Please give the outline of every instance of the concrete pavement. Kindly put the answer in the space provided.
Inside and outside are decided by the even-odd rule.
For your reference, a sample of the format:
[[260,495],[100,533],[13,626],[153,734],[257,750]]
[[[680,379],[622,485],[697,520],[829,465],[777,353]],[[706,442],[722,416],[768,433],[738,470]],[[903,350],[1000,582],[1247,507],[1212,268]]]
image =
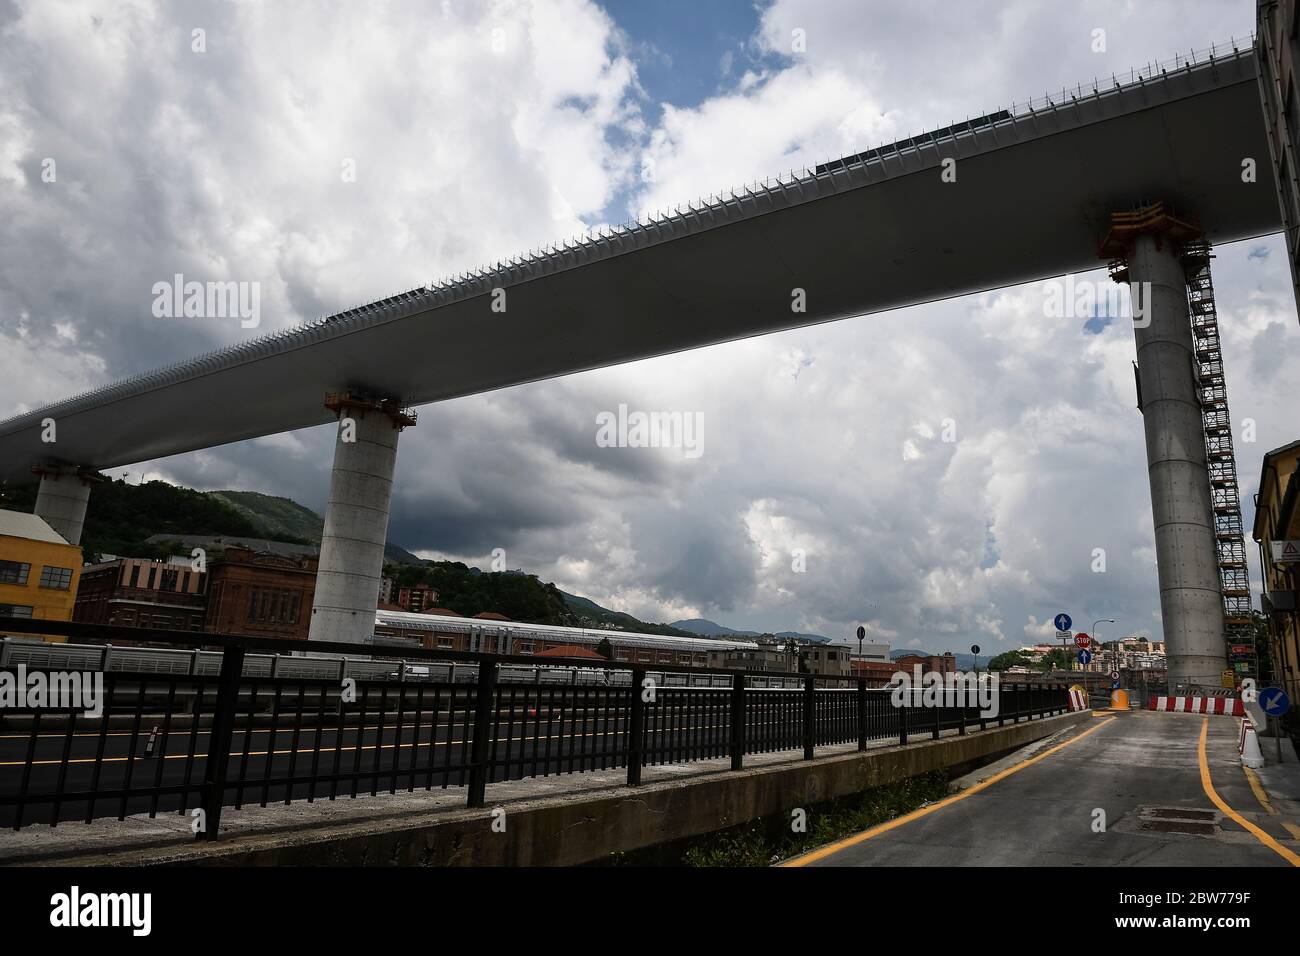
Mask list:
[[[1243,771],[1236,753],[1237,719],[1137,711],[1098,714],[1092,723],[1041,743],[958,782],[959,791],[947,800],[791,861],[794,866],[1163,866],[1203,867],[1299,865],[1295,809],[1300,806],[1277,800],[1271,814]],[[1204,729],[1204,770],[1219,802],[1206,789],[1199,749]],[[1105,832],[1095,832],[1102,818],[1104,812]]]

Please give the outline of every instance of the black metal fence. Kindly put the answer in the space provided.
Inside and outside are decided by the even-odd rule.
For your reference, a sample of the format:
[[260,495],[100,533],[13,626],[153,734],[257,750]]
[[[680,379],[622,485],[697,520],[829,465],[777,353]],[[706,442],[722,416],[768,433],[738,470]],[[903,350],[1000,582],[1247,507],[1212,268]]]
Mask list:
[[[472,663],[477,681],[251,676],[243,668],[246,651],[284,645],[267,639],[7,619],[5,630],[62,634],[90,641],[163,641],[222,649],[219,675],[98,672],[100,713],[87,715],[79,704],[23,701],[0,709],[0,826],[12,827],[158,812],[189,814],[198,837],[216,838],[223,808],[464,786],[469,807],[484,806],[489,783],[625,767],[628,785],[640,784],[642,767],[726,758],[738,770],[747,755],[801,750],[811,760],[819,747],[928,738],[1052,715],[1069,709],[1066,685],[1000,685],[995,703],[987,712],[968,701],[895,706],[890,689],[870,689],[861,678],[753,674],[565,659],[562,665],[631,673],[607,684],[550,685],[539,675],[533,684],[499,682],[501,668],[538,661],[534,658],[362,645],[331,645],[332,653]],[[731,687],[667,686],[666,675],[705,672],[726,677]],[[803,685],[785,689],[751,686],[752,677],[796,679]],[[35,673],[66,681],[69,675],[22,669],[29,685]],[[6,665],[0,671],[16,687],[21,671]]]

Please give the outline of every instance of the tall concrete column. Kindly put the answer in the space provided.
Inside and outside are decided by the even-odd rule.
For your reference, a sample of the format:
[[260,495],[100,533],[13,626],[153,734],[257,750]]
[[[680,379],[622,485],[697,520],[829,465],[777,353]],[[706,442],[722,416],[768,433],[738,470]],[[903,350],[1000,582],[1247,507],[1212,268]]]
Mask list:
[[91,476],[74,467],[58,465],[47,465],[36,469],[40,476],[40,483],[33,513],[43,519],[72,545],[80,545],[92,480]]
[[1198,683],[1218,686],[1225,665],[1224,616],[1207,467],[1202,412],[1196,389],[1196,369],[1185,279],[1178,246],[1170,235],[1148,234],[1133,235],[1127,256],[1130,282],[1140,285],[1134,300],[1146,306],[1146,315],[1135,319],[1139,387],[1145,434],[1157,554],[1162,616],[1171,693],[1180,684]]
[[414,423],[414,418],[389,404],[334,396],[326,403],[340,415],[329,497],[325,517],[309,633],[309,641],[367,643],[372,642],[381,577],[398,438],[401,428]]

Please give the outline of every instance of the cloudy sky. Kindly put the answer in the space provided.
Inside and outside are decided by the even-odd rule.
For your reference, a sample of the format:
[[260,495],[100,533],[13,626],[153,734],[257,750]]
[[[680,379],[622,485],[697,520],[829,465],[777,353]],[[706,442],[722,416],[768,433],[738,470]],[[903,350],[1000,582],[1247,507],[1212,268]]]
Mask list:
[[[838,0],[691,0],[180,3],[0,1],[0,418],[253,334],[315,318],[583,230],[913,133],[1251,31],[1250,1],[904,4]],[[1042,283],[716,347],[430,406],[401,440],[390,537],[416,553],[486,565],[501,547],[509,565],[648,620],[706,616],[734,627],[806,630],[844,638],[860,623],[897,647],[999,651],[1048,634],[1056,610],[1113,632],[1159,634],[1159,606],[1140,414],[1135,410],[1132,331],[1121,321],[1045,318]],[[1262,452],[1295,439],[1300,335],[1279,237],[1219,248],[1215,276],[1248,526]],[[204,489],[235,488],[285,495],[322,510],[334,436],[329,426],[120,469]],[[154,319],[152,285],[175,274],[261,283],[262,326]],[[704,451],[599,447],[595,417],[618,406],[702,414]],[[1106,571],[1093,571],[1096,548],[1106,549]]]

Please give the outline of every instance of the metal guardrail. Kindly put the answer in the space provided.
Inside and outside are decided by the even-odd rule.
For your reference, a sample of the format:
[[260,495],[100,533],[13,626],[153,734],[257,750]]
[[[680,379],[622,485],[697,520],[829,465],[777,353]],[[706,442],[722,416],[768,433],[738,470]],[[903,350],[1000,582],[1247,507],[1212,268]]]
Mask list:
[[[206,650],[63,643],[0,637],[0,667],[24,664],[28,669],[114,671],[141,674],[165,674],[214,676],[220,673],[222,652]],[[361,678],[398,681],[442,681],[452,683],[472,683],[477,680],[476,665],[448,663],[416,664],[404,658],[380,660],[314,653],[301,657],[305,652],[282,654],[246,654],[243,667],[244,677]],[[586,683],[599,684],[628,680],[626,671],[603,672],[536,662],[530,665],[515,665],[501,669],[500,682]],[[713,675],[667,674],[658,682],[665,686],[730,686],[729,678]],[[768,679],[756,674],[754,686],[799,686],[797,681],[775,677]],[[397,653],[397,648],[385,648],[386,652]]]
[[[726,758],[739,770],[746,755],[799,750],[813,760],[818,747],[909,739],[1045,717],[1069,709],[1065,685],[1000,685],[995,717],[961,701],[928,708],[912,702],[895,707],[889,690],[869,688],[865,679],[785,673],[758,675],[732,670],[637,665],[574,659],[561,662],[566,669],[610,676],[610,681],[546,684],[535,661],[524,657],[362,645],[335,645],[337,651],[377,658],[383,676],[340,675],[339,659],[326,660],[333,674],[289,675],[282,668],[248,668],[250,650],[277,644],[270,639],[38,621],[5,629],[60,634],[92,641],[175,641],[201,661],[220,659],[217,672],[146,672],[114,669],[113,655],[124,649],[114,643],[107,668],[89,675],[102,683],[97,716],[83,713],[82,701],[0,710],[0,825],[10,827],[157,812],[189,813],[198,838],[216,839],[223,807],[323,799],[404,790],[465,787],[468,807],[483,807],[489,783],[624,767],[628,785],[639,785],[643,766]],[[389,680],[400,656],[429,669],[428,679]],[[432,674],[435,664],[474,674],[465,684]],[[532,665],[533,681],[505,682],[502,675]],[[695,677],[728,686],[673,686],[667,681]],[[16,681],[19,665],[11,660],[0,671]],[[786,687],[754,687],[755,680],[781,680]],[[219,645],[220,652],[201,652],[198,645]]]

